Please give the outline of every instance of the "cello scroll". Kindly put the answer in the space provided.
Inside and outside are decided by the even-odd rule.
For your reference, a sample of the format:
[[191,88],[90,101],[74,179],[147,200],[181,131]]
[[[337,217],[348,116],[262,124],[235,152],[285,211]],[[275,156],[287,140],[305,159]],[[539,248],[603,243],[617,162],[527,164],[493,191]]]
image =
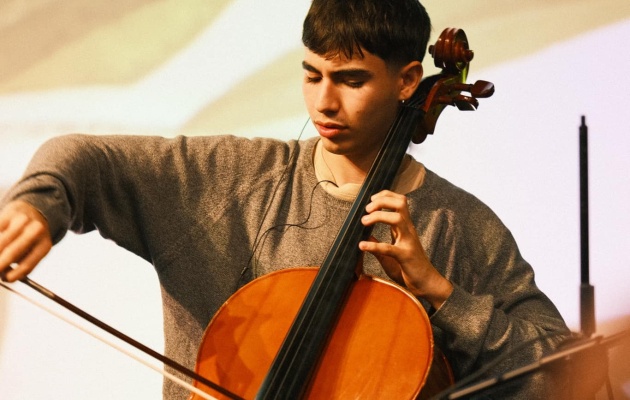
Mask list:
[[[433,58],[435,66],[442,69],[441,73],[427,77],[423,80],[412,98],[412,106],[419,103],[419,108],[424,112],[424,116],[412,139],[415,144],[422,143],[426,138],[428,134],[433,134],[438,117],[447,106],[454,106],[463,111],[476,110],[479,104],[477,99],[490,97],[494,92],[494,85],[490,82],[480,80],[472,84],[466,83],[470,61],[474,58],[474,52],[469,49],[467,37],[463,30],[455,28],[446,28],[439,37],[434,45],[429,46],[429,52]],[[469,95],[461,94],[466,91]]]

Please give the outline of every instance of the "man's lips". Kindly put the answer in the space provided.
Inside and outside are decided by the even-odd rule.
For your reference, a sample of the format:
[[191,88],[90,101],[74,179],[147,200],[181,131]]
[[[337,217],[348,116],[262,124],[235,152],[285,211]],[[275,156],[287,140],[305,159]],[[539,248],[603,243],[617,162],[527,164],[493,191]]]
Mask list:
[[340,124],[329,122],[315,122],[316,128],[321,136],[328,138],[339,134],[342,130],[346,129],[346,126]]

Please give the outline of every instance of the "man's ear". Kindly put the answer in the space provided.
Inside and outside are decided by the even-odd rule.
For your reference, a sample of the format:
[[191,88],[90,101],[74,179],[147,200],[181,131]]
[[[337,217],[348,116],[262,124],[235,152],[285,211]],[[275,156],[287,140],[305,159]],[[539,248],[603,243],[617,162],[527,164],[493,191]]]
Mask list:
[[401,78],[401,86],[399,96],[399,100],[406,100],[410,98],[413,94],[420,83],[423,75],[423,69],[422,64],[418,61],[413,61],[402,67],[400,74]]

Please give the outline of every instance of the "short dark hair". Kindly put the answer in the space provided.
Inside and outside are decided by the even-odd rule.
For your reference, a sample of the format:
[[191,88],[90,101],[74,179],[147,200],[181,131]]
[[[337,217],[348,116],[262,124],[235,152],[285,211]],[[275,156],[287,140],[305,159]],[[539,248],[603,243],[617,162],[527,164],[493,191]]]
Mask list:
[[356,51],[363,57],[362,48],[388,62],[402,65],[415,60],[422,61],[426,52],[427,45],[431,31],[430,19],[424,7],[416,0],[314,0],[304,21],[302,39],[304,45],[310,50],[319,55],[330,57],[342,54],[350,59]]

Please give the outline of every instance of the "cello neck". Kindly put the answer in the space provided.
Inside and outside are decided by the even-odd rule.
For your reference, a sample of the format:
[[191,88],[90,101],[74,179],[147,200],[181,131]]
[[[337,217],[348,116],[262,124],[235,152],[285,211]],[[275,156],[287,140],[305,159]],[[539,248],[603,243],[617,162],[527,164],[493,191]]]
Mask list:
[[[433,133],[438,117],[447,106],[455,106],[460,110],[476,110],[479,98],[490,97],[494,92],[493,83],[479,80],[473,84],[466,84],[468,68],[474,54],[469,48],[465,33],[461,29],[447,28],[442,32],[435,45],[428,47],[436,66],[442,68],[442,73],[423,79],[410,101],[399,108],[397,115],[350,211],[327,255],[296,317],[257,394],[256,399],[299,399],[306,390],[328,338],[343,307],[352,284],[357,278],[357,267],[360,261],[359,242],[368,239],[372,229],[363,226],[360,220],[372,195],[390,188],[410,142],[421,143],[428,135]],[[461,93],[469,92],[470,96]]]
[[295,320],[292,325],[261,386],[256,399],[291,399],[300,398],[306,389],[322,351],[343,307],[350,288],[357,278],[357,266],[360,260],[359,242],[368,238],[372,229],[364,226],[359,222],[372,195],[390,187],[401,164],[412,136],[423,113],[417,107],[401,106],[395,119],[357,197],[315,279]]

